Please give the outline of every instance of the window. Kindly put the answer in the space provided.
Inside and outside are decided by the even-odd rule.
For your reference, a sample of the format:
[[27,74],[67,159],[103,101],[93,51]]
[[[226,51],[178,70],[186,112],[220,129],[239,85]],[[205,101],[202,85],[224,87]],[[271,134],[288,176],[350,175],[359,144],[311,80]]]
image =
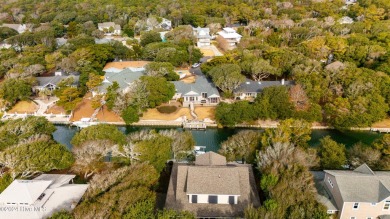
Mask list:
[[376,206],[378,204],[376,203],[371,203],[371,206]]
[[209,194],[208,201],[210,204],[217,204],[218,202],[218,196],[210,195]]
[[374,219],[371,217],[367,217],[367,219]]
[[390,208],[390,200],[386,200],[384,206],[383,210],[389,210]]
[[356,217],[350,217],[350,219],[356,219]]
[[334,186],[330,178],[328,176],[328,182],[333,189]]
[[229,201],[228,199],[229,204],[235,204],[234,196],[229,196]]
[[207,93],[202,93],[202,97],[205,98],[207,98]]
[[192,203],[197,203],[197,195],[192,195],[191,200]]
[[354,209],[358,209],[359,207],[359,203],[354,203],[353,208]]
[[194,101],[195,100],[194,97],[189,97],[189,101]]

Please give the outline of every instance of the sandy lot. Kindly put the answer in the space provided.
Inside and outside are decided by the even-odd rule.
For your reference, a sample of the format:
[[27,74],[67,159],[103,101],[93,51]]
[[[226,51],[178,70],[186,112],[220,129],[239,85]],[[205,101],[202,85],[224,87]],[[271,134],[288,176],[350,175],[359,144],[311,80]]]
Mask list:
[[39,108],[39,106],[32,101],[20,101],[7,113],[32,113],[36,112]]
[[55,105],[51,107],[44,113],[49,114],[66,114],[66,112],[62,107]]
[[206,118],[208,118],[212,120],[215,120],[215,111],[216,107],[197,107],[196,105],[195,109],[195,113],[198,115],[198,119],[202,120]]
[[[71,117],[71,121],[78,121],[82,118],[87,118],[91,117],[94,112],[94,110],[91,105],[91,100],[84,98],[82,102],[81,101],[75,110],[72,119]],[[122,118],[118,115],[117,116],[114,112],[108,111],[108,110],[106,106],[104,106],[102,110],[98,113],[96,117],[98,121],[105,122],[123,122]]]
[[203,54],[205,56],[215,56],[214,52],[212,52],[214,51],[210,49],[200,48],[200,50]]
[[[142,118],[139,119],[143,120],[163,120],[167,121],[170,120],[175,120],[185,115],[188,119],[192,119],[189,108],[180,108],[180,109],[173,113],[169,114],[160,113],[157,109],[149,109],[143,114]],[[215,107],[200,107],[196,106],[195,108],[195,112],[198,116],[198,119],[202,120],[206,118],[208,118],[214,120],[215,118]]]
[[372,127],[377,128],[390,128],[390,118],[386,118],[388,119],[385,119],[381,121],[377,122],[372,125]]

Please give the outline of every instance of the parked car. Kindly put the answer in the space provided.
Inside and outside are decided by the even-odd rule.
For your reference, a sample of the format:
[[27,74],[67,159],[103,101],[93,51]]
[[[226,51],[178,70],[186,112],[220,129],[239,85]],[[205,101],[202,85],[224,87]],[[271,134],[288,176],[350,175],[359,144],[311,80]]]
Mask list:
[[196,68],[200,66],[202,64],[200,63],[194,63],[192,66],[192,68]]

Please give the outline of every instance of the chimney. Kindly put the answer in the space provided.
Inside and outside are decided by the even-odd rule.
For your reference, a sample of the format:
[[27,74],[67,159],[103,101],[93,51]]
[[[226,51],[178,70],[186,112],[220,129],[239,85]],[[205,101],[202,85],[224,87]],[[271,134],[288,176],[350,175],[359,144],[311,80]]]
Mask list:
[[282,79],[281,82],[282,85],[285,85],[285,79]]

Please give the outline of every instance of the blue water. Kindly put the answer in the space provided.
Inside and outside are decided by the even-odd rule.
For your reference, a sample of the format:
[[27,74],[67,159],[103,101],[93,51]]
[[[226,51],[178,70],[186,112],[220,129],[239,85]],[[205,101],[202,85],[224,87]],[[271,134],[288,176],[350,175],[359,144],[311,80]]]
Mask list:
[[[345,144],[347,148],[358,142],[361,142],[366,144],[370,144],[376,139],[380,138],[383,135],[374,132],[362,131],[350,131],[328,130],[313,130],[311,135],[311,139],[308,143],[312,146],[315,147],[319,145],[319,140],[324,137],[328,135],[332,137],[337,142]],[[197,146],[206,146],[207,151],[216,151],[220,148],[220,144],[228,138],[241,130],[246,130],[244,129],[230,129],[227,128],[223,129],[208,129],[203,131],[197,130],[193,130],[191,131]],[[77,131],[77,127],[72,127],[61,125],[56,125],[57,130],[53,134],[54,139],[60,143],[66,145],[69,149],[73,148],[70,142],[73,137]],[[141,127],[121,126],[117,128],[126,134],[144,129],[154,129],[158,130],[169,129],[173,129],[171,128],[157,128]],[[174,128],[178,130],[184,130],[181,128]],[[264,130],[256,130],[261,132]]]

